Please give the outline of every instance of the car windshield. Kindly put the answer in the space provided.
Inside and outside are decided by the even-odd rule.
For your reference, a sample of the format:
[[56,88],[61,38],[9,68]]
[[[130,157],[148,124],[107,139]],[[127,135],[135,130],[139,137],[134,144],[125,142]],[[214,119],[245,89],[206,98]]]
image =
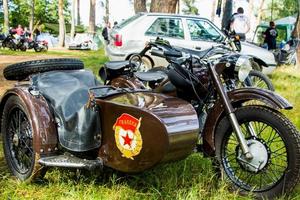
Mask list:
[[212,41],[219,42],[223,40],[224,39],[222,35],[218,32],[214,26],[208,22],[204,20],[191,19],[187,19],[187,24],[189,29],[191,40],[199,40]]
[[122,21],[120,24],[116,25],[116,29],[120,29],[124,27],[128,24],[137,19],[143,15],[142,13],[139,13],[127,19]]

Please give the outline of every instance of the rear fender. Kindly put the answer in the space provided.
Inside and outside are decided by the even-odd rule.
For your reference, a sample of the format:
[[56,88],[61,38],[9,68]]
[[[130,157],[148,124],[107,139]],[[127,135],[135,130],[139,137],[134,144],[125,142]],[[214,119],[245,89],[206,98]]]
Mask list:
[[52,114],[46,101],[43,96],[39,95],[40,96],[34,96],[30,94],[27,87],[16,87],[11,89],[6,92],[1,100],[0,105],[0,118],[2,122],[2,117],[4,108],[10,96],[14,95],[19,97],[26,107],[29,115],[29,120],[31,124],[33,131],[33,147],[36,152],[42,155],[50,155],[56,152],[58,143],[57,134],[56,124]]
[[[228,92],[228,95],[234,108],[240,107],[242,103],[252,100],[255,100],[263,103],[267,106],[273,109],[279,110],[280,109],[284,109],[288,110],[293,108],[291,104],[285,99],[279,95],[271,91],[267,90],[260,89],[254,88],[241,88]],[[214,138],[215,132],[220,121],[225,115],[225,111],[221,102],[222,101],[218,101],[209,113],[206,122],[203,132],[203,150],[205,156],[215,156],[215,149]]]

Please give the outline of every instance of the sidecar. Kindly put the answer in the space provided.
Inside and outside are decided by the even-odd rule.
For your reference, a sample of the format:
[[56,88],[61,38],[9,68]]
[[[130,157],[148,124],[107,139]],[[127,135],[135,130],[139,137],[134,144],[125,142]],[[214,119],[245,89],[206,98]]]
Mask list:
[[[23,180],[36,178],[42,176],[48,167],[62,167],[94,170],[106,166],[122,172],[135,173],[143,171],[163,162],[183,159],[191,153],[197,143],[199,127],[197,115],[191,104],[183,100],[145,90],[120,89],[100,84],[91,71],[80,69],[75,70],[73,65],[61,67],[57,63],[56,67],[44,68],[45,63],[38,61],[18,64],[19,67],[8,67],[4,74],[8,78],[26,81],[19,82],[2,96],[0,104],[1,131],[3,139],[4,154],[9,168],[16,177]],[[64,70],[49,70],[58,68]],[[20,67],[24,73],[20,73]]]

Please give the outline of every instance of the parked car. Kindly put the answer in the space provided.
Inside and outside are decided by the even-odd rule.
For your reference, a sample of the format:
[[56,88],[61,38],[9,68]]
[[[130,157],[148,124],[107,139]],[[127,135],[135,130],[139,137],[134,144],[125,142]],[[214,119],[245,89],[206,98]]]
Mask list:
[[[161,37],[167,39],[171,45],[200,50],[204,50],[223,42],[227,39],[226,35],[216,26],[212,22],[207,19],[196,16],[190,15],[162,14],[163,13],[138,13],[138,14],[124,21],[115,27],[110,33],[110,43],[106,48],[106,52],[111,61],[122,60],[128,60],[133,54],[138,53],[144,48],[146,42],[154,39],[157,37]],[[264,73],[271,73],[277,64],[273,54],[262,48],[256,46],[247,42],[241,42],[242,49],[240,53],[253,56],[258,64],[263,70]],[[157,66],[166,66],[167,64],[166,60],[155,58],[150,55],[146,55],[144,59],[149,65],[150,67]]]

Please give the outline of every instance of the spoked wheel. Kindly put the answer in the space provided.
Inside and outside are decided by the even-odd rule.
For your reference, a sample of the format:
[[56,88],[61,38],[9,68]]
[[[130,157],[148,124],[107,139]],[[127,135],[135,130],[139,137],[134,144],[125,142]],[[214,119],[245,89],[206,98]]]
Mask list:
[[131,56],[129,60],[134,62],[138,63],[138,68],[137,70],[141,72],[147,71],[153,68],[154,64],[151,58],[148,56],[147,55],[141,56],[137,54],[135,54]]
[[260,71],[252,70],[249,74],[244,83],[241,84],[245,87],[255,87],[265,89],[272,91],[274,91],[274,87],[272,83],[268,77],[261,72]]
[[17,96],[11,96],[8,100],[4,108],[2,119],[2,124],[3,144],[5,157],[9,168],[13,175],[15,175],[18,179],[23,180],[32,179],[37,178],[45,174],[36,161],[36,154],[33,147],[33,133],[32,129],[25,106]]
[[228,181],[236,188],[244,192],[252,192],[258,197],[263,197],[272,198],[278,196],[284,192],[287,192],[294,188],[298,181],[300,176],[300,143],[299,136],[296,129],[287,118],[278,112],[264,107],[256,106],[247,106],[238,109],[235,113],[243,133],[247,141],[248,146],[253,158],[249,160],[245,158],[234,132],[227,118],[222,119],[218,127],[216,134],[216,153],[222,172]]

